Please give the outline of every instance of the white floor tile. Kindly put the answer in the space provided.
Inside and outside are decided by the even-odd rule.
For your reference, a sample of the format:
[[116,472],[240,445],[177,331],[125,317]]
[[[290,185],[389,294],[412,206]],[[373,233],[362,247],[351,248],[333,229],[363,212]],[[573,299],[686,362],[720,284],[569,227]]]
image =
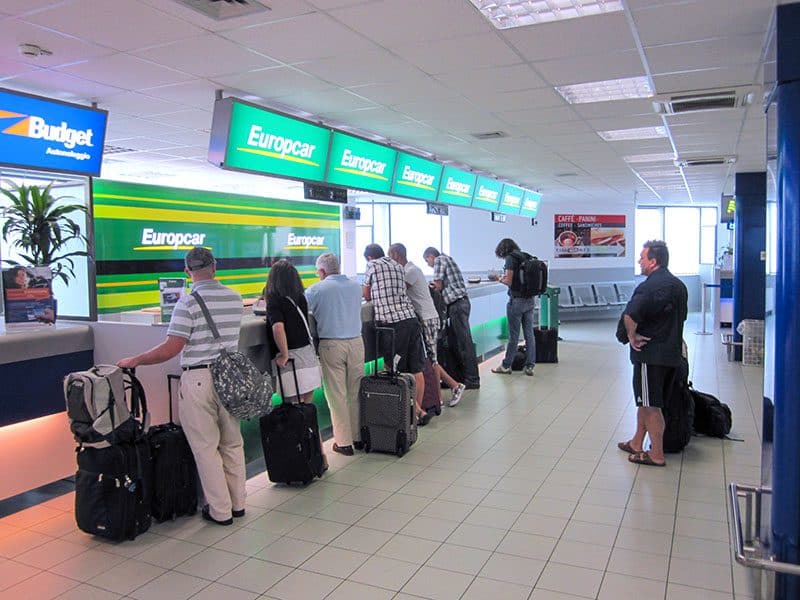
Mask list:
[[357,526],[352,526],[332,541],[331,540],[330,545],[347,549],[368,553],[374,553],[390,539],[392,538],[392,534],[387,532],[371,529],[364,528]]
[[21,530],[17,532],[0,539],[0,557],[9,558],[13,558],[44,544],[52,540],[52,537],[30,530]]
[[67,591],[80,585],[80,582],[51,573],[42,571],[6,589],[2,593],[2,597],[12,599],[48,600],[54,598]]
[[530,587],[532,588],[537,581],[545,565],[545,561],[504,554],[494,552],[478,574],[482,577]]
[[261,594],[265,592],[279,581],[293,572],[293,568],[253,558],[247,560],[219,579],[218,583],[256,593]]
[[212,548],[207,548],[173,568],[177,572],[213,581],[224,575],[246,560],[246,556]]
[[341,579],[297,569],[268,590],[268,596],[282,600],[294,600],[298,598],[305,600],[320,600],[324,598],[342,583]]
[[483,526],[474,525],[466,523],[461,523],[446,540],[448,543],[493,551],[501,541],[506,534],[505,530],[496,529]]
[[351,581],[343,581],[331,594],[326,597],[326,600],[389,600],[395,597],[394,591],[366,585]]
[[727,593],[732,592],[731,567],[709,563],[672,557],[669,567],[669,582]]
[[470,585],[461,600],[484,600],[488,598],[494,598],[506,600],[525,600],[529,597],[532,588],[507,582],[488,579],[481,577],[477,577]]
[[477,575],[487,562],[492,555],[491,551],[476,548],[472,548],[450,544],[442,544],[433,554],[427,562],[427,566],[440,569],[454,571],[466,574]]
[[458,522],[424,516],[416,516],[406,525],[401,529],[399,533],[406,535],[433,541],[441,542],[448,538],[458,526]]
[[[192,600],[254,600],[258,598],[258,594],[237,588],[217,583],[212,583],[194,596],[192,596]],[[77,598],[74,600],[81,600]]]
[[209,585],[210,581],[173,571],[169,571],[134,591],[128,595],[139,600],[185,600],[191,597]]
[[[400,534],[396,534],[377,551],[377,555],[404,561],[409,563],[422,564],[429,560],[432,554],[443,545],[438,541],[434,541]],[[441,566],[447,564],[440,562],[431,560],[433,566]]]
[[568,522],[566,518],[551,517],[535,514],[527,513],[523,513],[511,527],[511,531],[518,531],[548,537],[557,538],[561,536]]
[[659,581],[666,581],[669,564],[669,560],[667,556],[634,551],[621,548],[615,548],[612,552],[608,567],[609,572]]
[[562,539],[557,544],[550,558],[551,561],[558,563],[582,567],[590,569],[604,571],[606,568],[611,551],[611,547],[580,542]]
[[3,560],[0,560],[0,591],[11,587],[41,572],[41,569],[36,568],[9,560]]
[[399,591],[420,567],[419,565],[380,556],[373,556],[349,577],[350,580],[360,583]]
[[247,556],[253,556],[268,545],[277,540],[280,536],[276,534],[272,534],[257,530],[245,528],[241,528],[225,538],[214,544],[213,548]]
[[344,579],[345,579],[370,558],[369,554],[361,553],[331,546],[322,549],[302,564],[301,569]]
[[413,595],[420,596],[434,600],[458,600],[473,581],[473,576],[460,573],[423,566],[414,575],[403,588],[404,592]]
[[335,538],[348,528],[348,525],[314,518],[310,518],[297,527],[288,532],[286,535],[293,538],[322,544],[326,544]]
[[596,571],[584,568],[550,562],[546,565],[535,587],[590,598],[595,598],[599,590],[603,575],[603,571]]
[[598,600],[639,600],[643,598],[663,598],[666,584],[664,581],[657,581],[613,573],[605,573],[598,598]]
[[58,600],[117,600],[123,597],[121,596],[100,588],[95,587],[85,583],[72,588],[66,592],[57,596]]
[[281,537],[265,547],[255,555],[256,558],[291,567],[298,567],[307,560],[324,547],[322,544],[300,540],[288,537]]
[[[126,560],[124,557],[106,552],[90,549],[72,558],[58,564],[48,569],[52,572],[73,579],[86,582],[91,582],[94,578]],[[198,547],[200,551],[203,547]]]
[[30,566],[42,569],[48,569],[64,561],[83,553],[86,549],[78,545],[59,539],[54,539],[45,543],[15,557],[14,560]]
[[105,589],[122,595],[126,595],[149,582],[164,573],[165,569],[134,559],[129,559],[114,566],[90,580],[91,585]]

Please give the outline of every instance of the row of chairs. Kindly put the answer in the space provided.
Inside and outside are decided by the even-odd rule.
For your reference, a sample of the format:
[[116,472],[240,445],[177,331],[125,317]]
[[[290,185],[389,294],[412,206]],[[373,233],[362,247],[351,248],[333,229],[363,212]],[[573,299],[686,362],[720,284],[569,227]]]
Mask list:
[[630,282],[569,284],[561,285],[561,292],[559,296],[559,308],[566,309],[597,308],[595,309],[624,306],[630,298],[635,288],[635,282]]

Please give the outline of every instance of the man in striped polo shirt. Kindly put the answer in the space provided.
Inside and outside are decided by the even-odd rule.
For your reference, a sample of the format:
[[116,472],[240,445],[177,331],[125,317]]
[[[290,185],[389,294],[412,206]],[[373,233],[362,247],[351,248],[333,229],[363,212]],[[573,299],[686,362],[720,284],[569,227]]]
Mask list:
[[219,342],[215,341],[195,297],[184,294],[175,306],[165,341],[139,355],[122,359],[116,364],[125,368],[162,363],[180,354],[182,371],[179,402],[181,423],[194,455],[207,504],[202,511],[203,518],[220,525],[231,525],[233,518],[245,515],[245,462],[239,422],[221,404],[214,388],[209,367],[219,354],[221,346],[230,351],[237,351],[243,308],[241,295],[215,280],[216,262],[211,252],[203,247],[195,247],[185,256],[185,272],[192,280],[192,293],[197,292],[204,300],[221,337]]

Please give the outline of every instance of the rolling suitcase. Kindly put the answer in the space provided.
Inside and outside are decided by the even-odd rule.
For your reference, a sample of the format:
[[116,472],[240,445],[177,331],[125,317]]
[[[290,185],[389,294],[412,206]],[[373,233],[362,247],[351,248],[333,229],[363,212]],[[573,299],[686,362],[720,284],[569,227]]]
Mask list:
[[426,359],[423,370],[424,384],[425,384],[422,401],[422,407],[425,412],[433,411],[433,414],[440,415],[442,407],[440,379],[436,365],[430,359]]
[[[89,384],[91,389],[73,384],[82,374],[71,374],[66,378],[65,387],[73,432],[80,443],[76,449],[78,469],[75,478],[75,515],[78,528],[85,532],[117,541],[130,540],[149,529],[151,522],[152,468],[149,445],[146,436],[149,418],[144,390],[133,370],[123,370],[121,378],[115,368],[95,367],[92,372],[95,382]],[[90,427],[75,427],[75,423],[83,423],[89,412],[78,409],[88,397],[94,407],[108,407],[96,416]]]
[[538,327],[534,329],[534,336],[536,344],[535,350],[536,358],[536,363],[558,363],[558,330],[555,328]]
[[[364,377],[361,381],[359,393],[359,412],[361,427],[361,438],[366,452],[376,451],[394,453],[402,457],[417,439],[417,424],[415,406],[415,384],[413,375],[394,372],[394,364],[389,364],[387,372]],[[393,329],[376,327],[376,348],[380,348],[379,339],[380,331],[391,332],[391,357],[395,357],[395,338]]]
[[167,378],[169,399],[169,422],[149,429],[147,436],[150,446],[153,468],[153,488],[151,510],[153,518],[161,522],[181,516],[195,514],[197,507],[197,484],[198,478],[196,464],[190,447],[182,428],[173,421],[173,382],[179,382],[180,375],[169,374]]
[[[302,403],[294,404],[283,402],[268,414],[259,419],[262,445],[268,477],[273,483],[301,483],[305,485],[312,481],[314,477],[321,477],[324,472],[324,464],[318,424],[316,407],[310,403]],[[299,389],[294,361],[290,360],[295,382],[295,389]],[[282,397],[283,395],[282,377],[277,377]]]

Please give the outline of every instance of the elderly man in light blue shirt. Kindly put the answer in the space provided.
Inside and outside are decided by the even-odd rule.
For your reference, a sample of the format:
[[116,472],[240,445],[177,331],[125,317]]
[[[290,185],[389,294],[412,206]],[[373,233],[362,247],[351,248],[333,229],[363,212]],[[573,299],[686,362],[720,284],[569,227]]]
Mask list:
[[316,261],[316,268],[321,281],[311,286],[306,292],[309,309],[315,318],[319,345],[318,351],[323,375],[323,385],[331,416],[334,438],[333,451],[349,456],[354,454],[353,447],[361,448],[358,409],[358,398],[360,381],[364,374],[364,348],[361,332],[361,311],[362,289],[358,283],[341,274],[338,258],[332,253],[321,254]]

